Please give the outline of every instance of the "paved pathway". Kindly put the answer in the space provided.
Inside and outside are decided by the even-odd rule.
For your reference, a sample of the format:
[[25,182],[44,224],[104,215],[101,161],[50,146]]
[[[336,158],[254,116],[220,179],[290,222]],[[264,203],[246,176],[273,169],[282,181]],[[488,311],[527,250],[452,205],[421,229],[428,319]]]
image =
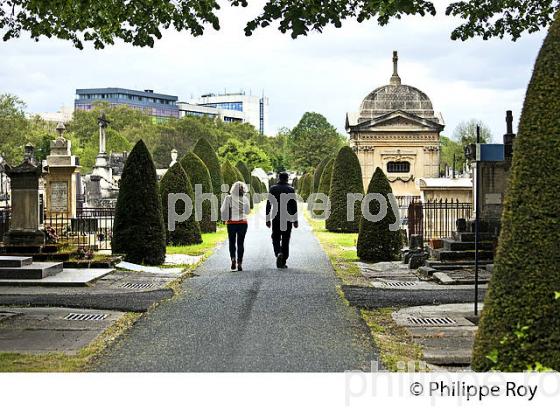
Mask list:
[[289,371],[305,372],[338,371],[361,369],[368,370],[375,356],[368,330],[354,308],[346,306],[337,294],[335,287],[338,282],[325,254],[304,220],[292,236],[292,251],[287,270],[276,270],[269,231],[264,225],[263,206],[260,212],[249,220],[250,225],[246,240],[246,252],[243,272],[229,272],[229,260],[227,246],[222,246],[195,272],[198,276],[186,280],[183,285],[184,292],[178,297],[166,302],[147,314],[99,361],[97,371]]

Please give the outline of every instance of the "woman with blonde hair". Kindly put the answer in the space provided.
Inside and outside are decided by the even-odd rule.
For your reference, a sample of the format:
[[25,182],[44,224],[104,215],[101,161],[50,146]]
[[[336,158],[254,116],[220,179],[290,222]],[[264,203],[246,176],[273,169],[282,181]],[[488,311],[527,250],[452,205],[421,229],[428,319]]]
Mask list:
[[225,197],[221,207],[221,212],[222,220],[226,221],[229,243],[229,249],[231,261],[231,270],[235,270],[242,271],[242,265],[244,250],[244,240],[248,227],[247,220],[250,210],[250,203],[247,197],[247,187],[243,182],[237,181],[232,186],[229,194]]

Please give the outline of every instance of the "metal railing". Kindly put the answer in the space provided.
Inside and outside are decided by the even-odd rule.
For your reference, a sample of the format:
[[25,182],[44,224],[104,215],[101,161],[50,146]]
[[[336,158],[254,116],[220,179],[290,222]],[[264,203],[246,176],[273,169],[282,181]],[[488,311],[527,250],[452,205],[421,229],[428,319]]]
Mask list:
[[427,202],[413,201],[409,204],[408,211],[408,225],[409,235],[422,235],[424,242],[433,239],[441,239],[451,237],[456,228],[457,219],[463,219],[468,220],[472,218],[473,214],[472,204],[460,202],[456,200],[441,199]]
[[[50,236],[53,242],[79,247],[94,248],[100,250],[110,250],[114,220],[114,208],[79,208],[75,218],[68,217],[66,213],[47,213],[44,215],[43,224],[48,236]],[[6,206],[0,209],[0,241],[9,230],[11,209]]]

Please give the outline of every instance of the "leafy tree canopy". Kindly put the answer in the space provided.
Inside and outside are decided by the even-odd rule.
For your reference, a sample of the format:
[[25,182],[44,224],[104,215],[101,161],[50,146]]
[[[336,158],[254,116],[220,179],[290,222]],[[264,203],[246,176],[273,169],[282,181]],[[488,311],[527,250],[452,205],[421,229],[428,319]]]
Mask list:
[[456,127],[453,133],[453,138],[463,146],[463,147],[467,145],[472,143],[476,143],[477,139],[477,126],[481,127],[480,128],[481,143],[488,143],[492,141],[492,134],[490,128],[483,122],[479,120],[475,119],[471,119],[471,120],[460,122]]
[[339,134],[335,127],[329,123],[323,115],[312,112],[306,112],[296,126],[291,131],[288,138],[288,146],[294,167],[300,170],[307,171],[311,171],[326,157],[334,154],[345,143],[345,138]]
[[[100,49],[113,44],[118,39],[136,46],[153,46],[156,39],[162,39],[163,30],[172,28],[178,31],[186,31],[195,36],[201,36],[207,26],[219,31],[220,24],[217,14],[220,6],[216,0],[130,0],[125,2],[93,0],[79,2],[31,0],[0,0],[0,26],[4,41],[20,37],[24,31],[37,41],[43,36],[71,41],[76,48],[83,49],[83,42],[92,42],[95,48]],[[350,19],[362,22],[375,18],[378,24],[385,25],[393,18],[399,19],[404,15],[436,15],[436,8],[433,1],[423,0],[382,0],[374,1],[352,0],[267,0],[259,14],[245,25],[245,33],[248,37],[259,28],[264,28],[275,23],[282,33],[289,33],[293,39],[312,31],[320,32],[327,26],[341,27],[344,20]],[[557,0],[463,0],[449,3],[445,11],[447,15],[461,18],[464,22],[452,31],[451,38],[464,40],[477,36],[485,38],[510,36],[515,40],[525,32],[535,32],[550,24],[554,11],[560,7]],[[248,0],[228,0],[231,6],[248,6]]]
[[242,141],[237,139],[231,138],[223,145],[218,150],[218,156],[223,161],[229,161],[234,164],[238,161],[242,161],[251,169],[260,167],[267,171],[271,170],[272,166],[269,158],[266,152],[255,144],[253,141]]

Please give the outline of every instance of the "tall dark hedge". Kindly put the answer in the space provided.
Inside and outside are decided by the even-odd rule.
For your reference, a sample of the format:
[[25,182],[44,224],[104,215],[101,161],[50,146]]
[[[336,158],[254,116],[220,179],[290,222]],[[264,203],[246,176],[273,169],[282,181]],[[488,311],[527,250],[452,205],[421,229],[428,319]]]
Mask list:
[[[316,193],[318,194],[320,193],[324,194],[328,196],[329,195],[331,178],[332,176],[332,172],[334,161],[334,159],[330,158],[324,167]],[[324,211],[320,211],[316,209],[313,210],[314,215],[323,215]]]
[[319,163],[315,169],[313,176],[313,180],[312,191],[314,193],[318,192],[320,181],[320,179],[323,173],[325,167],[331,158],[330,157],[326,157]]
[[[382,220],[375,222],[369,221],[362,215],[357,243],[357,256],[362,260],[369,262],[375,262],[392,261],[399,258],[402,245],[402,239],[399,227],[393,232],[388,228],[399,219],[395,214],[390,204],[388,195],[393,193],[389,182],[383,171],[378,167],[375,171],[370,181],[368,188],[367,193],[381,193],[387,202],[387,214]],[[378,215],[380,208],[380,203],[376,200],[371,200],[368,208],[371,215]]]
[[262,193],[262,187],[261,182],[259,178],[253,175],[251,175],[251,189],[254,189],[255,197],[257,200],[254,202],[260,202],[261,198],[260,194]]
[[143,141],[139,140],[130,153],[126,161],[120,181],[120,189],[116,206],[112,242],[112,252],[116,254],[125,254],[125,260],[134,263],[150,265],[160,265],[165,261],[166,244],[165,231],[156,171],[151,155]]
[[213,190],[214,194],[220,197],[221,193],[222,176],[220,164],[218,157],[215,151],[208,141],[204,138],[200,138],[197,143],[193,149],[193,151],[205,164],[209,172],[211,177]]
[[[189,152],[181,159],[180,163],[187,174],[194,190],[197,184],[201,185],[202,191],[204,193],[213,193],[212,180],[209,172],[204,162],[193,152]],[[202,215],[199,223],[201,232],[205,233],[216,232],[216,221],[212,221],[211,214],[211,203],[206,200],[202,204]]]
[[312,175],[308,173],[305,173],[301,178],[298,183],[299,192],[298,192],[304,201],[306,201],[311,192],[312,179]]
[[[560,299],[555,301],[555,291],[560,291],[560,202],[558,198],[560,185],[560,13],[556,13],[555,19],[543,44],[535,64],[533,74],[527,90],[517,136],[515,141],[511,173],[505,198],[500,238],[493,273],[485,300],[479,328],[475,343],[472,367],[477,371],[486,371],[492,367],[505,371],[522,371],[537,363],[560,372]],[[495,364],[487,356],[498,360]]]
[[334,162],[330,189],[331,213],[325,224],[327,230],[334,232],[358,232],[361,215],[361,205],[360,201],[354,201],[354,218],[347,222],[347,193],[352,193],[363,194],[363,186],[361,169],[359,161],[356,155],[349,146],[345,146],[340,149]]
[[[178,246],[188,245],[202,243],[201,231],[199,224],[196,220],[194,210],[191,215],[186,221],[177,223],[173,231],[168,231],[168,195],[171,193],[185,193],[190,199],[194,198],[194,190],[187,174],[179,161],[169,169],[162,178],[160,184],[160,192],[162,203],[163,218],[165,223],[167,243],[171,245]],[[185,209],[185,202],[180,200],[175,203],[175,212],[180,215],[184,213]]]

